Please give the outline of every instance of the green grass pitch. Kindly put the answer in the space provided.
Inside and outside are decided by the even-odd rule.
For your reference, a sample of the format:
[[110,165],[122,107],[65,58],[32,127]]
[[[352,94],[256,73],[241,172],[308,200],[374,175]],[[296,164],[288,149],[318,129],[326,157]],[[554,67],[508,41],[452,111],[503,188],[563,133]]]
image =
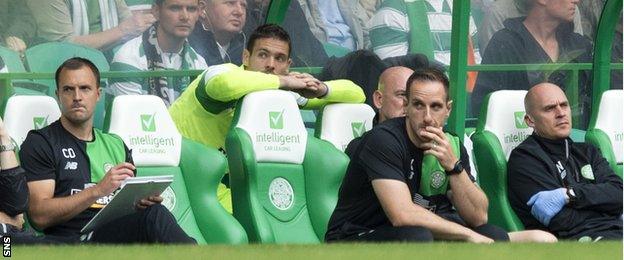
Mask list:
[[442,259],[449,260],[462,259],[546,259],[550,260],[577,259],[623,259],[623,247],[621,242],[580,243],[576,242],[561,242],[554,244],[520,244],[502,243],[490,245],[478,245],[466,243],[382,244],[344,244],[300,245],[255,245],[229,246],[222,245],[190,246],[143,245],[131,246],[102,246],[90,245],[68,246],[12,246],[12,259],[40,259],[44,260],[61,259],[70,260],[77,259],[84,260],[107,259],[248,259],[257,260],[268,259],[272,260],[285,259],[384,259]]

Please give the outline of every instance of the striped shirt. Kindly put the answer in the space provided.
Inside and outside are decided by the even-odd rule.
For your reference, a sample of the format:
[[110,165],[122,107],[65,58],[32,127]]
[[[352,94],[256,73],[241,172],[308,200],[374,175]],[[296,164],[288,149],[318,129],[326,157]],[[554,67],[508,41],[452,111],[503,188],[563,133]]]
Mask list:
[[[390,57],[405,55],[408,53],[410,37],[410,24],[405,0],[385,0],[369,22],[370,36],[373,49],[378,56],[383,59]],[[432,53],[424,53],[433,57],[438,61],[446,65],[450,64],[451,37],[452,17],[452,1],[444,0],[425,0],[426,11],[429,28],[422,26],[420,30],[425,30],[430,33],[433,48]],[[471,16],[470,21],[469,29],[473,44],[477,43],[476,35],[477,29]],[[478,50],[475,44],[474,52],[476,62],[480,63],[480,58]]]
[[[142,35],[125,43],[115,54],[111,66],[111,71],[148,71],[148,65],[143,46]],[[148,82],[149,78],[129,77],[125,78],[114,78],[109,80],[110,84],[108,88],[108,93],[114,96],[132,94],[147,94],[149,86]],[[182,69],[182,60],[181,53],[166,53],[159,50],[165,68],[173,70],[177,70]],[[202,70],[208,67],[204,59],[199,55],[189,46],[187,56],[189,67],[188,69],[195,69]],[[186,84],[182,85],[174,85],[174,82],[179,82],[168,78],[169,97],[173,100],[169,100],[168,104],[172,104],[187,86]],[[160,47],[156,43],[156,48]]]

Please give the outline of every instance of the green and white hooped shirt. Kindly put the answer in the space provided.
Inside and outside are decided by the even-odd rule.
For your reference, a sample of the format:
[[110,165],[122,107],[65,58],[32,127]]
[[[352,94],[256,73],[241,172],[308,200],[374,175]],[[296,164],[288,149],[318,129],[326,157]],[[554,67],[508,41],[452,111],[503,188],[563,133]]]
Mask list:
[[[111,64],[111,71],[148,71],[148,64],[143,45],[142,35],[125,43],[115,54]],[[107,94],[112,96],[123,95],[130,95],[134,94],[139,95],[148,93],[149,84],[148,82],[149,78],[131,77],[125,78],[113,78],[109,80],[109,85],[107,89]],[[171,70],[177,70],[182,69],[183,61],[184,57],[181,56],[182,51],[179,53],[166,53],[159,50],[165,68]],[[193,50],[192,47],[188,46],[187,61],[188,69],[204,70],[208,67],[204,59]],[[168,95],[169,99],[165,102],[171,105],[187,87],[188,83],[176,85],[174,78],[167,78],[168,84]],[[159,48],[157,43],[155,48]]]

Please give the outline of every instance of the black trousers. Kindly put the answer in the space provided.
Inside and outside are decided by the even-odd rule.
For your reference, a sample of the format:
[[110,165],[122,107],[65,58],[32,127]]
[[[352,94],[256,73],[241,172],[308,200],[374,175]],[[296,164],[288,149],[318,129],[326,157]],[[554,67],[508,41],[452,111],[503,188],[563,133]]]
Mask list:
[[53,236],[37,236],[32,230],[28,229],[22,229],[8,224],[0,223],[0,237],[9,236],[11,239],[11,244],[18,245],[25,245],[48,244],[55,244],[74,243],[77,241],[73,238],[69,238]]
[[[434,240],[433,234],[427,229],[423,227],[413,226],[393,227],[395,226],[386,225],[358,233],[344,238],[343,241],[390,242],[430,242]],[[482,235],[490,238],[496,241],[509,241],[509,236],[505,230],[494,225],[489,224],[485,224],[471,229]],[[455,213],[449,214],[439,214],[439,216],[463,226],[467,226],[465,222]]]
[[81,236],[83,242],[114,244],[143,243],[175,243],[194,244],[198,243],[194,239],[187,235],[177,223],[173,215],[163,205],[156,204],[145,209],[110,222],[95,230],[90,234]]

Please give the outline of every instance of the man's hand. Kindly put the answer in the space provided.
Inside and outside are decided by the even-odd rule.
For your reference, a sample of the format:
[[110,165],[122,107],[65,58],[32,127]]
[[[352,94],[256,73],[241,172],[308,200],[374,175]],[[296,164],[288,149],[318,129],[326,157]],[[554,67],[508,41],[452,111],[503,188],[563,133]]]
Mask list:
[[297,92],[308,87],[308,85],[306,81],[296,76],[292,75],[281,75],[283,76],[279,76],[280,85],[280,89],[285,90],[287,90]]
[[421,135],[431,140],[430,141],[422,144],[421,148],[424,149],[424,154],[430,154],[436,157],[440,163],[443,168],[447,171],[449,171],[453,169],[458,159],[455,155],[449,142],[441,127],[426,126],[425,130],[422,130]]
[[21,39],[17,37],[13,36],[8,36],[10,37],[6,37],[5,41],[6,45],[8,48],[20,53],[23,53],[26,49],[27,47],[24,41]]
[[159,204],[162,203],[163,199],[162,197],[158,195],[159,196],[150,196],[146,198],[142,199],[138,202],[136,206],[138,210],[143,210],[155,204]]
[[307,87],[303,89],[295,90],[297,92],[301,95],[307,98],[316,98],[324,96],[328,93],[328,88],[326,84],[307,73],[291,72],[288,76],[293,76],[304,81]]
[[134,38],[140,35],[153,24],[156,20],[152,13],[140,13],[132,13],[132,16],[128,18],[121,22],[118,26],[121,30],[125,37],[130,38]]
[[566,203],[566,188],[559,188],[552,190],[546,191],[542,191],[535,194],[531,197],[527,203],[528,206],[531,206],[531,214],[543,224],[543,225],[548,226],[551,220],[563,207]]
[[467,241],[473,243],[484,243],[489,244],[494,243],[494,240],[492,239],[475,232],[469,237],[468,237]]
[[135,166],[129,163],[125,162],[115,166],[109,170],[103,178],[95,187],[96,194],[99,198],[110,194],[117,189],[118,189],[124,180],[129,177],[133,177],[134,175]]

